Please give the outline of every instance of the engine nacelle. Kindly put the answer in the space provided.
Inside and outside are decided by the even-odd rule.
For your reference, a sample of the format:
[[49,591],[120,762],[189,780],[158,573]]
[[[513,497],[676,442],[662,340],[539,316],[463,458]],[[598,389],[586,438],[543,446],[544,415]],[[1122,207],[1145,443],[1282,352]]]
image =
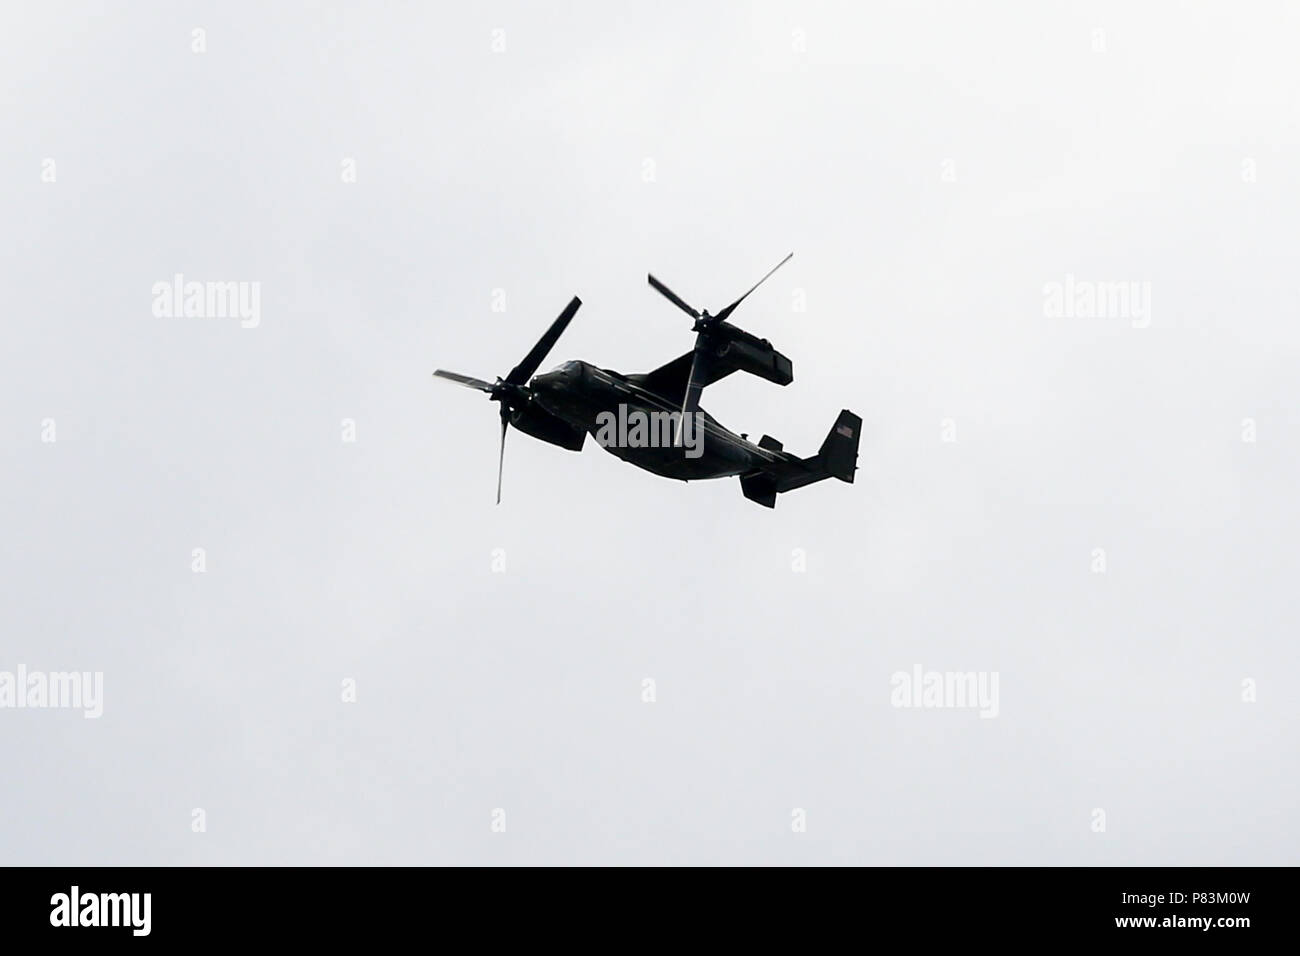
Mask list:
[[573,451],[582,451],[587,433],[575,427],[562,419],[546,411],[533,402],[520,408],[511,408],[510,423],[521,431],[545,442]]
[[775,349],[767,340],[759,338],[735,326],[724,322],[708,333],[712,342],[710,351],[715,361],[783,386],[791,383],[793,379],[792,361]]

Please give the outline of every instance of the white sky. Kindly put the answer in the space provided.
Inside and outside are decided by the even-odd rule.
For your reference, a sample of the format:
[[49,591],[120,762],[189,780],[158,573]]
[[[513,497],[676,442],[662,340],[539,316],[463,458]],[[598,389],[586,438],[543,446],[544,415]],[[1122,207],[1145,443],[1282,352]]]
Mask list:
[[[692,3],[543,5],[162,3],[9,5],[0,16],[0,225],[8,316],[1,359],[0,669],[103,671],[105,714],[0,709],[0,860],[12,863],[1295,864],[1300,793],[1295,617],[1300,321],[1296,291],[1300,7],[1279,3]],[[626,372],[648,370],[690,347],[687,319],[645,285],[649,269],[698,307],[721,308],[793,248],[796,257],[735,314],[795,361],[790,388],[736,375],[705,392],[704,406],[728,426],[811,455],[842,407],[865,419],[857,484],[824,483],[783,496],[772,513],[744,499],[735,480],[680,485],[631,468],[590,444],[579,456],[512,434],[501,507],[495,508],[496,406],[429,377],[436,366],[488,378],[507,373],[574,293],[586,303],[545,366],[576,357]],[[890,675],[914,667],[999,674],[1000,714],[891,708]],[[261,282],[261,323],[153,316],[150,288],[178,272],[193,280]],[[1152,319],[1045,317],[1044,285],[1083,280],[1150,283]]]

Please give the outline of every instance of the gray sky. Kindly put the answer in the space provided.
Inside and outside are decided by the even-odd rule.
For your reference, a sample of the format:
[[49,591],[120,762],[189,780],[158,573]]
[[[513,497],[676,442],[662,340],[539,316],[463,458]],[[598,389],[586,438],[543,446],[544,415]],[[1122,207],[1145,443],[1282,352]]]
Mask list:
[[[0,360],[4,466],[0,671],[103,671],[103,717],[62,709],[0,709],[0,860],[11,863],[1296,864],[1300,737],[1295,619],[1300,321],[1296,297],[1299,9],[1280,3],[760,3],[572,5],[81,3],[10,4],[0,16],[0,197],[8,317]],[[772,513],[744,499],[735,479],[684,485],[638,471],[593,446],[577,456],[512,433],[502,506],[495,508],[496,406],[429,377],[435,366],[489,378],[507,373],[574,293],[586,303],[544,367],[575,357],[626,372],[649,370],[690,347],[687,319],[645,285],[649,269],[698,306],[720,309],[793,248],[796,256],[735,317],[794,359],[790,388],[736,375],[704,392],[704,406],[727,425],[811,455],[842,407],[865,419],[857,484],[824,483],[783,496]],[[891,706],[891,674],[924,670],[997,673],[999,714]],[[189,280],[260,282],[260,320],[154,316],[151,287],[179,272]],[[1044,288],[1067,280],[1146,289],[1147,315],[1050,316]]]

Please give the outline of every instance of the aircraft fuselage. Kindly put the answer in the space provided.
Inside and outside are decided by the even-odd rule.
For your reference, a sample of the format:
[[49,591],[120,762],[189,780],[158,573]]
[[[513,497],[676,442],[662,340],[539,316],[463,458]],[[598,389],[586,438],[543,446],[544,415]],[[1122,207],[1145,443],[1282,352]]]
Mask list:
[[[684,480],[697,480],[735,476],[749,473],[776,459],[777,455],[752,443],[722,426],[702,409],[684,428],[696,427],[696,432],[685,431],[678,442],[675,425],[680,412],[680,398],[675,402],[638,384],[638,376],[627,376],[580,361],[570,361],[555,370],[531,379],[532,403],[541,407],[537,411],[525,410],[516,424],[526,429],[527,417],[540,413],[563,421],[573,430],[590,434],[612,455],[657,475]],[[628,422],[650,424],[638,435],[616,425]],[[672,417],[673,429],[660,428]]]

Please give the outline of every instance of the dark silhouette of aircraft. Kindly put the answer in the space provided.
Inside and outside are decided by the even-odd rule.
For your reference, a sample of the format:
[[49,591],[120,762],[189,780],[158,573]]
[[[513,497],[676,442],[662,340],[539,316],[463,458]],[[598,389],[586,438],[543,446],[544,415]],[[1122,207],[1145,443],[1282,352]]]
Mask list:
[[648,373],[627,375],[580,361],[568,361],[551,372],[533,375],[582,304],[575,296],[542,337],[506,377],[491,382],[439,369],[433,375],[482,391],[500,405],[501,436],[497,496],[500,504],[506,433],[510,425],[538,439],[577,452],[590,432],[612,455],[655,474],[686,481],[738,476],[745,497],[767,507],[774,508],[777,495],[830,477],[853,483],[862,421],[858,415],[842,410],[816,455],[803,459],[784,451],[781,442],[764,434],[756,445],[722,426],[698,405],[703,389],[736,371],[743,371],[783,386],[793,381],[792,362],[768,343],[727,321],[738,306],[792,256],[792,252],[742,296],[715,315],[695,310],[651,274],[648,283],[694,319],[695,349]]

